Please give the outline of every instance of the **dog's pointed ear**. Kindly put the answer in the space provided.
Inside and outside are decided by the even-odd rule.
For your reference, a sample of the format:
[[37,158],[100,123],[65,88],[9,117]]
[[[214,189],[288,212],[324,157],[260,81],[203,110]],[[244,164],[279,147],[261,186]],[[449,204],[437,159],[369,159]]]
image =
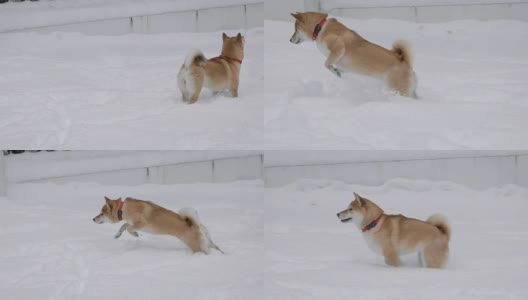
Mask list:
[[222,33],[222,38],[224,42],[228,37],[225,33]]
[[362,200],[360,195],[354,192],[355,200],[357,200],[360,206],[364,205],[363,204]]
[[238,33],[237,36],[236,35],[238,41],[241,41],[242,40],[242,36],[241,33]]
[[111,199],[105,196],[104,198],[105,198],[106,205],[110,206],[111,204],[112,199],[111,201]]
[[302,14],[298,12],[297,13],[293,14],[295,13],[290,13],[295,19],[302,22]]

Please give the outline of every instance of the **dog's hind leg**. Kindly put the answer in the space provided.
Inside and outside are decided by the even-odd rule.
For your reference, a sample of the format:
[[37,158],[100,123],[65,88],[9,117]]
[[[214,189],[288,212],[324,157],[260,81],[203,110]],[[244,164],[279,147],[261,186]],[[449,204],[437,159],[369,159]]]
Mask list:
[[398,66],[390,71],[387,76],[387,83],[389,88],[399,93],[400,95],[415,98],[416,100],[417,96],[415,91],[416,85],[414,72],[406,67]]
[[198,78],[192,82],[192,86],[190,86],[190,92],[191,94],[189,100],[189,104],[191,104],[195,103],[198,99],[203,85],[203,80],[201,80]]
[[223,254],[225,254],[211,239],[210,242],[213,248],[217,250]]
[[189,99],[189,94],[187,89],[185,75],[186,72],[185,67],[184,69],[183,66],[178,75],[178,85],[182,95],[182,101],[185,102]]
[[445,264],[447,260],[448,256],[449,249],[447,243],[433,243],[424,247],[422,255],[423,255],[423,260],[425,264],[424,267],[431,268],[442,268]]

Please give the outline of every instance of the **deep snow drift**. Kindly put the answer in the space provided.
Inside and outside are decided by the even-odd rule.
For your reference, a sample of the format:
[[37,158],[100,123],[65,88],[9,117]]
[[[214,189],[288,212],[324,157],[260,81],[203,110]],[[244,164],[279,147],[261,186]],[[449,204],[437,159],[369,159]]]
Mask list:
[[[261,294],[254,295],[262,284],[263,262],[263,228],[262,183],[257,181],[219,184],[154,185],[128,186],[104,186],[93,184],[23,184],[12,186],[7,198],[0,199],[0,299],[242,299],[261,299]],[[115,198],[130,196],[153,201],[165,207],[176,211],[184,207],[194,207],[217,245],[225,251],[225,256],[215,251],[210,255],[193,254],[177,238],[140,233],[139,239],[125,233],[116,241],[113,237],[122,224],[95,224],[92,220],[99,212],[104,202],[103,195]]]
[[528,125],[528,51],[528,24],[516,21],[461,21],[439,24],[421,24],[391,20],[357,20],[338,17],[337,19],[370,41],[389,48],[395,40],[402,38],[411,42],[414,59],[413,65],[418,77],[418,100],[398,96],[388,91],[379,80],[347,72],[342,80],[324,68],[325,58],[311,41],[296,46],[288,41],[294,31],[293,22],[265,21],[265,67],[266,89],[265,128],[267,145],[273,149],[498,149],[520,149],[528,147],[526,132]]
[[[245,55],[240,77],[239,98],[230,98],[223,95],[214,96],[205,88],[198,103],[189,105],[183,103],[177,84],[177,73],[187,53],[194,48],[201,49],[207,57],[220,55],[222,44],[221,32],[144,35],[136,34],[117,36],[88,36],[72,33],[55,33],[47,35],[28,33],[0,34],[0,130],[0,146],[11,149],[146,149],[251,149],[262,136],[263,102],[263,28],[241,31],[245,37]],[[226,31],[231,36],[239,31]]]
[[[528,190],[517,186],[509,185],[483,190],[474,190],[451,183],[394,179],[381,186],[374,187],[351,185],[333,181],[315,180],[302,180],[282,188],[266,189],[266,256],[270,262],[266,271],[267,289],[275,299],[479,299],[528,299],[528,289],[525,280],[528,267],[528,220],[524,217],[528,206]],[[417,255],[402,256],[404,267],[396,268],[385,266],[382,256],[378,256],[369,249],[359,230],[352,224],[342,224],[335,214],[344,209],[353,198],[354,191],[374,201],[389,214],[400,214],[424,220],[433,213],[441,213],[447,216],[453,231],[450,244],[451,254],[447,268],[442,270],[418,268]]]

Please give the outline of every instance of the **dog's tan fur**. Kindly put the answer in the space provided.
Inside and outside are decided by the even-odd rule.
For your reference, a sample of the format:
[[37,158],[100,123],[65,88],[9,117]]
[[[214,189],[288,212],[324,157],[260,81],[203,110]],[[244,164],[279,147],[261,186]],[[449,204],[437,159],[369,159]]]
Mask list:
[[188,100],[190,104],[195,103],[198,99],[203,86],[209,88],[214,94],[225,91],[232,97],[238,97],[239,76],[241,64],[235,60],[243,61],[244,55],[244,37],[239,33],[234,37],[230,37],[223,33],[223,45],[221,55],[207,60],[201,51],[193,51],[187,57],[178,74],[178,82],[184,103]]
[[[143,231],[156,234],[170,235],[178,238],[194,252],[202,252],[208,254],[210,248],[214,248],[222,252],[211,240],[205,227],[201,225],[196,215],[190,214],[183,210],[179,214],[155,204],[156,203],[130,198],[126,198],[122,210],[122,220],[126,222],[121,227],[115,237],[117,240],[126,229],[132,236],[139,237],[137,231]],[[118,216],[118,209],[121,198],[114,200],[105,197],[106,202],[101,209],[101,213],[92,220],[99,224],[107,222],[112,223],[116,223],[120,222]]]
[[[318,35],[316,42],[319,49],[326,56],[325,67],[340,78],[343,71],[352,71],[363,74],[383,78],[391,89],[403,95],[416,98],[416,86],[417,80],[411,65],[411,59],[407,44],[402,41],[395,42],[391,51],[368,41],[333,18],[326,21]],[[304,41],[312,40],[312,35],[316,26],[323,18],[327,18],[329,14],[314,12],[290,14],[295,18],[295,31],[290,40],[293,44],[298,44]]]
[[393,266],[399,266],[400,262],[399,255],[418,251],[420,265],[424,267],[433,268],[441,268],[446,264],[449,252],[449,242],[451,230],[445,218],[437,214],[430,217],[426,222],[419,220],[406,217],[402,215],[386,215],[382,209],[371,201],[354,193],[355,198],[346,209],[337,214],[338,218],[343,222],[353,222],[360,230],[380,216],[382,216],[376,226],[367,231],[363,232],[363,236],[372,250],[384,256],[386,264]]

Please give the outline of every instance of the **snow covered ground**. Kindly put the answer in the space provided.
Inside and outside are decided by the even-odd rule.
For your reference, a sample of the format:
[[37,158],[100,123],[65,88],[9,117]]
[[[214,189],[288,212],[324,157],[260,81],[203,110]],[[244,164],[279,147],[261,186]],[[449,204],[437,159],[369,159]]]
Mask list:
[[[524,283],[528,262],[526,250],[528,221],[524,216],[527,209],[528,189],[513,185],[505,185],[479,190],[448,182],[419,180],[393,179],[380,186],[352,185],[336,181],[303,179],[279,188],[263,188],[262,181],[243,181],[219,184],[197,183],[192,184],[119,186],[88,183],[70,183],[62,184],[40,183],[10,184],[7,196],[0,200],[0,299],[165,299],[172,295],[179,299],[398,299],[527,299],[528,289]],[[402,257],[403,265],[400,269],[386,266],[382,258],[370,251],[355,225],[340,223],[335,215],[351,201],[353,191],[375,200],[387,213],[425,219],[434,212],[447,215],[453,230],[450,260],[445,270],[419,269],[415,254]],[[203,223],[209,227],[213,240],[227,253],[193,254],[177,239],[140,233],[139,239],[126,234],[117,240],[112,239],[119,225],[93,223],[92,218],[100,211],[104,195],[114,198],[130,196],[153,201],[172,210],[190,206],[196,208]]]
[[[21,184],[12,186],[7,197],[0,199],[0,299],[168,299],[262,299],[259,291],[263,278],[263,230],[262,181],[247,181],[221,184],[157,185],[126,186],[104,186],[93,184]],[[99,212],[104,202],[103,195],[116,198],[129,196],[151,200],[169,209],[176,210],[185,207],[193,207],[198,211],[200,219],[208,228],[213,239],[227,254],[214,252],[210,255],[193,254],[178,240],[171,237],[142,234],[137,239],[125,233],[117,241],[113,237],[120,225],[106,224],[96,225],[92,220]]]
[[528,147],[525,128],[528,128],[528,51],[528,23],[513,21],[499,21],[481,22],[468,20],[438,24],[420,24],[391,20],[360,20],[337,18],[342,22],[370,41],[389,48],[396,39],[402,38],[411,42],[414,59],[413,65],[418,77],[418,100],[397,96],[386,90],[380,81],[351,73],[340,79],[325,69],[323,65],[325,58],[311,41],[300,45],[288,43],[294,30],[293,22],[265,21],[266,100],[265,121],[266,145],[273,149],[504,149],[523,149]]
[[[528,299],[528,288],[525,283],[528,258],[526,247],[528,240],[528,221],[524,216],[528,206],[528,190],[514,185],[508,185],[480,190],[473,190],[454,183],[393,179],[380,186],[361,186],[322,180],[301,180],[282,188],[266,189],[265,229],[266,253],[270,262],[266,270],[267,288],[275,299],[473,299]],[[340,223],[335,214],[344,209],[352,199],[354,191],[376,202],[389,214],[400,214],[424,220],[433,213],[441,213],[448,217],[453,233],[450,245],[450,259],[446,269],[440,270],[419,268],[416,255],[403,256],[404,267],[394,268],[385,265],[382,257],[375,254],[368,248],[358,229],[353,225]]]
[[[263,65],[264,34],[262,27],[241,32],[246,37],[245,54],[240,77],[239,98],[234,99],[221,95],[213,97],[209,90],[203,93],[200,100],[194,105],[183,104],[177,84],[177,73],[187,53],[194,48],[200,48],[208,58],[219,55],[222,45],[221,32],[144,35],[136,34],[117,36],[88,36],[72,33],[55,33],[47,35],[28,33],[0,34],[0,124],[0,147],[12,149],[155,149],[244,149],[253,148],[262,135],[264,70]],[[231,36],[239,31],[226,31]]]

